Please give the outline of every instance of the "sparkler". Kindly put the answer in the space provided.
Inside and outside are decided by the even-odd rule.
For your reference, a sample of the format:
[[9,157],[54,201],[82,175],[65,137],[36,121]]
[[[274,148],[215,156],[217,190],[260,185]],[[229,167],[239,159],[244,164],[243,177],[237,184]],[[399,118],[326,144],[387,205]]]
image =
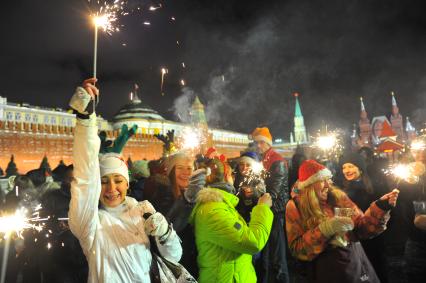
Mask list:
[[36,216],[31,218],[26,217],[27,211],[24,207],[16,210],[15,214],[11,215],[5,216],[0,217],[0,232],[6,235],[10,235],[15,232],[22,239],[22,232],[26,229],[32,228],[39,231],[42,229],[40,225],[36,224],[33,224],[33,222],[39,222],[40,220],[38,213],[32,214]]
[[321,135],[319,134],[315,139],[314,144],[313,142],[313,147],[320,149],[323,153],[324,157],[328,159],[328,158],[333,157],[337,157],[339,153],[343,150],[343,147],[341,143],[338,131],[328,132],[327,133],[327,130],[325,135]]
[[185,82],[182,78],[180,82],[182,86],[185,86]]
[[178,139],[178,143],[181,149],[186,150],[194,150],[198,148],[199,148],[201,141],[201,136],[200,132],[195,129],[189,128],[189,127],[184,129],[181,135]]
[[161,84],[160,91],[161,89],[161,94],[164,95],[163,88],[164,82],[164,78],[167,73],[168,73],[168,69],[164,68],[162,68],[161,71]]
[[[39,220],[38,212],[33,213],[34,217],[28,218],[26,217],[27,211],[25,208],[20,208],[12,215],[0,216],[0,233],[5,235],[5,241],[1,271],[0,283],[4,283],[6,278],[7,264],[11,239],[11,235],[15,233],[22,239],[22,232],[26,229],[32,228],[41,231],[42,229],[41,225],[36,225],[31,222]],[[41,206],[37,206],[36,209],[37,210],[41,208]]]
[[[107,4],[106,0],[96,13],[92,14],[91,16],[94,26],[94,38],[93,61],[93,78],[97,78],[97,61],[98,39],[98,31],[100,27],[103,31],[110,35],[114,32],[117,32],[121,29],[117,26],[118,14],[127,15],[128,13],[124,12],[124,6],[127,2],[124,0],[114,0],[111,4]],[[99,98],[95,96],[93,106],[93,112],[95,109],[95,105],[99,102]],[[99,4],[99,1],[96,2]]]
[[415,184],[419,181],[419,177],[417,174],[416,166],[416,162],[412,162],[407,164],[401,163],[396,164],[392,166],[387,170],[384,170],[385,174],[394,176],[397,180],[397,187],[402,179],[403,180],[408,183],[411,184]]

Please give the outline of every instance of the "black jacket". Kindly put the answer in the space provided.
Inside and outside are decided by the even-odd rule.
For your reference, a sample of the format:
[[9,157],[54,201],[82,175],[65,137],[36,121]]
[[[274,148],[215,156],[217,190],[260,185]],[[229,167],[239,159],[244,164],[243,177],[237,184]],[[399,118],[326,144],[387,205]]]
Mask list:
[[274,161],[269,169],[267,175],[265,179],[266,191],[271,194],[273,202],[272,211],[276,214],[278,213],[284,215],[285,208],[287,203],[289,199],[288,180],[288,170],[284,160]]

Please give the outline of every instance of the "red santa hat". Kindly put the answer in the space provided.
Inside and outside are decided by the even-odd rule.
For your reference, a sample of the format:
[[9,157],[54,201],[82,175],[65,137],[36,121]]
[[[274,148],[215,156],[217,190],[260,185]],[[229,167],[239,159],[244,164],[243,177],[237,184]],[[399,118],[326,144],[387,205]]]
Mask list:
[[298,183],[297,188],[302,189],[306,187],[319,181],[330,179],[332,175],[331,171],[324,166],[314,160],[305,160],[301,165],[298,172]]

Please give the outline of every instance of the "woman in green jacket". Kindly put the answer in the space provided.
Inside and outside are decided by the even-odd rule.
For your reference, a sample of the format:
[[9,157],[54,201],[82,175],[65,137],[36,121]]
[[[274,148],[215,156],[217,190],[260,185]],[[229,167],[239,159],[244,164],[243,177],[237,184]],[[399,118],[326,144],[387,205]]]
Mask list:
[[192,213],[190,221],[195,227],[195,233],[198,256],[197,260],[200,272],[199,283],[231,283],[236,282],[247,283],[256,282],[256,275],[252,260],[252,255],[258,253],[265,245],[269,237],[272,225],[273,215],[271,210],[272,202],[270,195],[266,193],[259,199],[258,204],[252,209],[251,220],[248,225],[235,208],[239,200],[234,194],[234,187],[224,181],[224,167],[229,166],[217,159],[211,159],[207,165],[211,170],[211,175],[207,177],[207,187],[199,192],[196,205]]

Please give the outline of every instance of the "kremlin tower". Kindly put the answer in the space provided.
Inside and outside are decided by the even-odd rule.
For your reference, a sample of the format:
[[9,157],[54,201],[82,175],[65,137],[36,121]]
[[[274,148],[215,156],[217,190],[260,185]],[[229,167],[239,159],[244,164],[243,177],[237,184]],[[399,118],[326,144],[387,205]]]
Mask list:
[[191,107],[190,116],[191,114],[191,122],[194,126],[196,128],[200,130],[201,140],[201,149],[200,147],[201,152],[206,152],[207,148],[211,146],[211,143],[209,138],[209,134],[207,120],[205,115],[204,106],[200,101],[198,97],[199,96],[196,96],[193,103]]
[[363,102],[363,98],[361,96],[360,98],[360,102],[361,108],[360,115],[360,119],[358,123],[359,127],[359,139],[357,144],[361,147],[366,146],[371,146],[371,126],[370,121]]
[[403,123],[403,120],[401,114],[399,113],[399,109],[397,105],[395,97],[394,92],[391,92],[392,98],[392,113],[390,117],[390,120],[393,131],[396,133],[398,142],[399,141],[404,141],[405,139]]
[[[298,98],[299,94],[298,93],[294,93],[295,99],[295,106],[294,127],[294,142],[298,144],[304,144],[308,142],[306,130],[306,128],[304,124],[304,120]],[[293,138],[291,138],[291,141],[293,141]]]

